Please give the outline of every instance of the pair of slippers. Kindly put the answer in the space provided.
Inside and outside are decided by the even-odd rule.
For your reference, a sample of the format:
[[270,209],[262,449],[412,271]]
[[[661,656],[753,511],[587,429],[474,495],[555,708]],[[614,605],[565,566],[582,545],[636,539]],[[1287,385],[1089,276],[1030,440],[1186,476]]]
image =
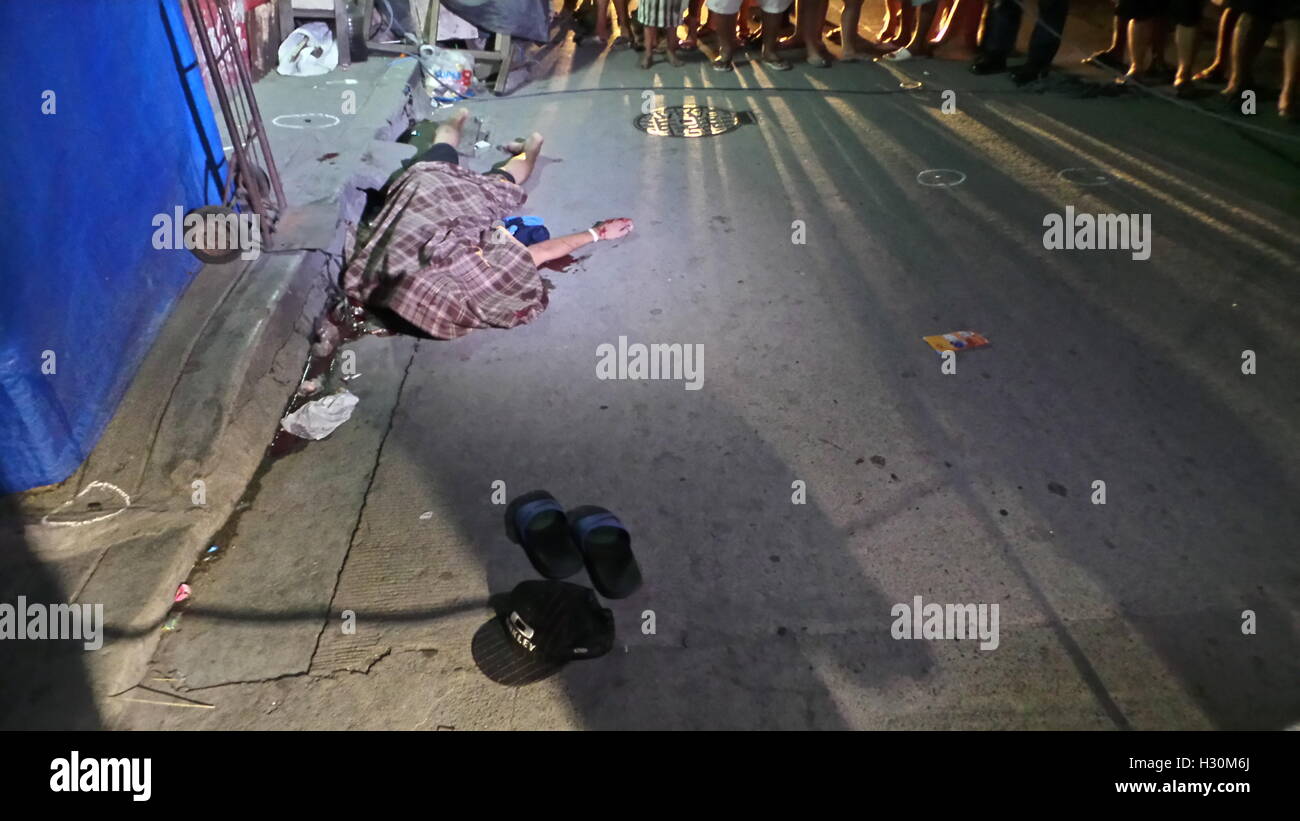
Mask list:
[[506,507],[505,520],[507,534],[511,541],[520,545],[536,570],[546,579],[563,579],[573,575],[585,566],[593,585],[602,596],[612,599],[625,598],[637,590],[643,581],[630,545],[630,533],[612,512],[590,504],[567,511],[548,491],[538,490],[517,497]]

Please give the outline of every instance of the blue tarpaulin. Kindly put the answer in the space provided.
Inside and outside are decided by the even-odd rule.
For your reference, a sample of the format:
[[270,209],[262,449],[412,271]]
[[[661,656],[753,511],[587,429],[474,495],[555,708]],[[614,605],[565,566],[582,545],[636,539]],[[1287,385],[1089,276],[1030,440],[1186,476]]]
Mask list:
[[201,265],[187,250],[154,249],[154,217],[220,201],[220,184],[225,172],[224,152],[178,0],[0,1],[0,29],[6,33],[0,63],[6,89],[0,107],[0,194],[5,224],[0,239],[0,494],[18,491],[67,479],[92,450],[173,305]]

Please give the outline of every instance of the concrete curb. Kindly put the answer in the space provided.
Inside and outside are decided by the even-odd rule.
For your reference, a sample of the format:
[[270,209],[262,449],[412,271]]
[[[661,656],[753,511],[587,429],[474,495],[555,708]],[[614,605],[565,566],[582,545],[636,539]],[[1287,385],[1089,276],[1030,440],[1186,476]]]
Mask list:
[[[405,89],[415,63],[396,61],[385,69],[366,103],[339,138],[342,144],[335,195],[310,201],[280,221],[272,247],[255,262],[204,267],[178,303],[138,371],[112,422],[82,467],[64,483],[11,498],[21,523],[9,587],[22,591],[21,566],[52,576],[68,601],[104,605],[105,641],[101,650],[79,654],[98,716],[16,709],[10,717],[25,726],[96,727],[110,721],[112,697],[140,683],[157,645],[176,590],[240,501],[263,457],[307,359],[313,322],[325,305],[330,279],[338,273],[346,229],[357,220],[365,201],[364,188],[382,183],[411,150],[390,142],[403,130],[420,103]],[[92,497],[77,498],[93,482],[110,482],[131,497],[128,507],[84,509]],[[51,704],[38,690],[67,688],[43,668],[24,672],[27,689],[14,703]],[[77,523],[49,525],[41,518],[59,508]]]

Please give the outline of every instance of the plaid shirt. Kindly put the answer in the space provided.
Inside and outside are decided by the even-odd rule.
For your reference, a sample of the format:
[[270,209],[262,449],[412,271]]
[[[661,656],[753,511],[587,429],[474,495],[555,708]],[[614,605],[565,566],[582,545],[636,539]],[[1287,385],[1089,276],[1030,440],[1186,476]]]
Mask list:
[[483,327],[509,328],[529,322],[547,307],[547,293],[529,251],[502,227],[499,221],[516,210],[527,198],[521,187],[496,175],[485,175],[446,162],[416,162],[391,184],[385,205],[364,245],[356,248],[341,277],[346,294],[371,306],[387,308],[433,337],[451,340]]

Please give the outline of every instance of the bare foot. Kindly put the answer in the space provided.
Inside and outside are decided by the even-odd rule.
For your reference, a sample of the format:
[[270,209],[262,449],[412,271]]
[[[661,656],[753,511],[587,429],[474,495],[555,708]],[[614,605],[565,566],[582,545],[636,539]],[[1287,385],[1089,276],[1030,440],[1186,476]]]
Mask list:
[[469,116],[469,109],[462,108],[454,113],[449,119],[437,125],[434,138],[435,143],[444,143],[454,146],[459,144],[464,123]]
[[524,142],[523,147],[523,155],[530,158],[536,159],[540,154],[540,150],[544,141],[544,137],[538,132],[532,132]]
[[1226,73],[1222,65],[1217,64],[1212,65],[1195,74],[1192,78],[1197,81],[1215,83],[1224,81]]
[[667,53],[668,59],[671,65],[675,67],[681,67],[685,64],[684,61],[678,53],[677,48],[670,48]]

